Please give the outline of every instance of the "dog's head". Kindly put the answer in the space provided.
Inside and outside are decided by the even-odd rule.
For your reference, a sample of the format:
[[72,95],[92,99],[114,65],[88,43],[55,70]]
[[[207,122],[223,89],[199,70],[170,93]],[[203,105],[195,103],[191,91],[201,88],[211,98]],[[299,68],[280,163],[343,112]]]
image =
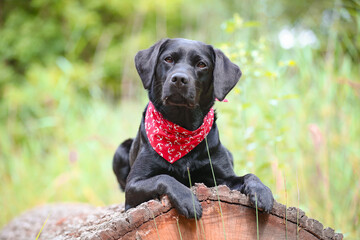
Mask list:
[[179,106],[192,109],[202,105],[208,105],[214,102],[215,98],[223,100],[228,93],[236,84],[241,76],[241,72],[238,66],[231,62],[221,51],[201,42],[184,39],[164,39],[159,41],[149,48],[138,52],[135,58],[135,62],[136,68],[141,78],[144,88],[150,92],[149,97],[152,102],[166,106]]

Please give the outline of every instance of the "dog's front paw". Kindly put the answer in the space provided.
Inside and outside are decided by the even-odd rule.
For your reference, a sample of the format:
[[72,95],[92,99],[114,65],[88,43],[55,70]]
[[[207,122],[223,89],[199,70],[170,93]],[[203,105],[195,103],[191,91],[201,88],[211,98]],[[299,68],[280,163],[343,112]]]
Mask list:
[[258,208],[263,210],[267,212],[270,212],[273,207],[274,199],[271,190],[266,186],[263,183],[255,181],[251,181],[246,184],[244,191],[245,194],[248,195],[253,206],[257,206]]
[[178,198],[174,198],[176,199],[173,203],[179,214],[184,215],[187,219],[194,218],[200,219],[202,216],[202,207],[200,203],[196,197],[191,193],[186,197]]

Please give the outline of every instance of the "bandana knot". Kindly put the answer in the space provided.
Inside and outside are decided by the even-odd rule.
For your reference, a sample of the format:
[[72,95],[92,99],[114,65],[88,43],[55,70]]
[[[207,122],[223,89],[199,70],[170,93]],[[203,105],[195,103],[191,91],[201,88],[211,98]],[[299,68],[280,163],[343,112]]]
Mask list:
[[147,136],[152,147],[159,155],[169,162],[173,163],[187,154],[203,141],[210,131],[214,121],[214,110],[212,107],[204,119],[202,125],[197,129],[193,131],[190,131],[180,126],[165,119],[160,112],[156,110],[153,104],[149,101],[145,117],[145,127]]

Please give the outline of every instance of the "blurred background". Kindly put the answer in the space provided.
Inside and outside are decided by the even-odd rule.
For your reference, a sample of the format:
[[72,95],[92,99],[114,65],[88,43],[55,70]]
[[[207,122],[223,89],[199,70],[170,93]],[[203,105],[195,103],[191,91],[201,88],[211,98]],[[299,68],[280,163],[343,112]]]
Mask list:
[[135,70],[133,60],[137,51],[147,48],[163,37],[180,37],[200,40],[223,50],[243,70],[243,77],[228,97],[229,103],[215,103],[222,142],[234,153],[236,173],[241,175],[251,172],[259,176],[272,190],[277,201],[290,206],[300,207],[311,217],[345,234],[345,239],[359,239],[360,235],[360,57],[360,0],[308,0],[280,1],[258,0],[251,1],[179,0],[124,0],[118,1],[78,0],[49,1],[45,0],[1,0],[0,8],[0,227],[25,210],[44,203],[69,201],[84,202],[100,206],[124,202],[124,194],[119,191],[111,166],[113,153],[121,141],[135,136],[147,99],[147,95]]

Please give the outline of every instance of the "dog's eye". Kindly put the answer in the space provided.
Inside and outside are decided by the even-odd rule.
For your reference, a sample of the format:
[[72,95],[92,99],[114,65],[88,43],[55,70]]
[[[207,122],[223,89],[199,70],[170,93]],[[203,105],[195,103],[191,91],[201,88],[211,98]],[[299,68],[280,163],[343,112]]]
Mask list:
[[167,57],[163,60],[166,61],[168,63],[173,63],[174,61],[172,57]]
[[204,62],[200,61],[201,62],[197,63],[197,67],[201,68],[205,68],[207,66]]

